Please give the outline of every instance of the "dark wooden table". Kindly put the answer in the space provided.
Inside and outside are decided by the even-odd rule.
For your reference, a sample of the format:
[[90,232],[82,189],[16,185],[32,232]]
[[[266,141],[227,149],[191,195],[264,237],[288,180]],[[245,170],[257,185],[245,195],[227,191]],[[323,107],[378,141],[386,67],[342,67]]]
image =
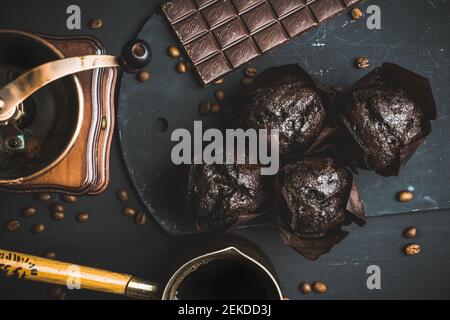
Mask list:
[[[279,275],[285,295],[293,299],[435,299],[450,298],[450,209],[434,210],[370,218],[365,227],[351,226],[349,237],[329,254],[314,263],[306,260],[284,245],[276,231],[270,226],[254,227],[237,232],[258,244],[271,258]],[[143,209],[128,177],[116,134],[113,144],[111,159],[112,182],[107,191],[99,197],[84,197],[69,207],[65,222],[55,222],[50,219],[47,205],[36,203],[32,195],[0,193],[0,225],[13,218],[19,218],[24,226],[18,233],[9,233],[0,228],[0,248],[38,255],[42,255],[49,251],[55,251],[60,260],[123,272],[158,280],[166,262],[176,249],[176,240],[168,236],[153,222],[139,227],[120,213],[121,207],[115,198],[115,190],[121,186],[131,190],[130,202]],[[104,0],[100,1],[76,0],[43,1],[19,0],[3,0],[0,12],[0,28],[14,28],[56,35],[92,34],[101,39],[111,54],[119,54],[122,45],[134,36],[149,16],[158,10],[160,0]],[[396,47],[402,49],[404,59],[424,59],[431,67],[426,75],[438,80],[448,79],[450,68],[450,4],[443,0],[393,0],[389,1],[369,0],[363,5],[377,4],[391,16],[398,14],[398,26],[389,25],[393,39],[401,39]],[[47,285],[22,282],[10,279],[0,279],[0,299],[44,299]],[[432,52],[418,53],[414,45],[414,37],[429,39],[427,34],[415,34],[413,25],[404,26],[402,17],[406,17],[429,32],[430,47],[443,49],[437,59]],[[410,225],[415,225],[419,230],[417,241],[424,248],[418,257],[406,257],[401,250],[409,242],[402,237],[402,230]],[[71,4],[78,4],[82,11],[82,30],[75,32],[66,30],[66,7]],[[300,281],[325,281],[329,288],[328,294],[303,296],[297,288]],[[366,284],[367,277],[366,270],[371,264],[381,267],[381,290],[368,290]],[[435,89],[442,121],[447,117],[448,103],[449,87],[445,84]],[[67,299],[108,299],[114,296],[83,291],[68,292]],[[37,216],[29,219],[20,218],[19,211],[25,204],[34,204],[38,210]],[[433,190],[444,208],[450,206],[449,187]],[[369,48],[372,42],[369,36],[366,42],[353,52],[348,52],[349,69],[353,57],[364,54],[364,47]],[[75,222],[75,214],[81,210],[91,213],[91,221],[85,225]],[[322,57],[314,57],[308,67],[327,80],[327,73],[320,75]],[[36,222],[44,222],[48,228],[44,234],[34,236],[29,229]],[[89,19],[100,17],[104,20],[104,27],[96,31],[88,30]],[[448,150],[448,131],[441,131],[433,138],[440,141],[441,147]],[[449,174],[437,177],[432,169],[421,177],[426,182],[449,178]],[[386,212],[392,202],[386,201]],[[391,189],[385,197],[393,197]],[[340,41],[334,32],[335,41]]]

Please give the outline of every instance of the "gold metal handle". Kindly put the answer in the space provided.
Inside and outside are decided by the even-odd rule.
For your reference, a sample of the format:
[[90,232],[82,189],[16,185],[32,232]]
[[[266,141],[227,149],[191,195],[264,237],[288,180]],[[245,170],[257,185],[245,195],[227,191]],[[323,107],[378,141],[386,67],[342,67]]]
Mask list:
[[118,273],[66,263],[9,251],[0,250],[0,274],[5,276],[14,277],[23,280],[27,280],[55,284],[65,286],[71,289],[85,289],[95,291],[128,296],[129,297],[139,299],[156,299],[158,289],[155,283],[137,278],[130,275]]
[[5,121],[13,117],[17,110],[17,106],[39,89],[54,81],[69,75],[84,71],[93,69],[119,66],[119,60],[116,56],[102,55],[89,55],[87,56],[75,57],[58,60],[41,65],[26,72],[13,81],[6,85],[0,89],[0,122]]

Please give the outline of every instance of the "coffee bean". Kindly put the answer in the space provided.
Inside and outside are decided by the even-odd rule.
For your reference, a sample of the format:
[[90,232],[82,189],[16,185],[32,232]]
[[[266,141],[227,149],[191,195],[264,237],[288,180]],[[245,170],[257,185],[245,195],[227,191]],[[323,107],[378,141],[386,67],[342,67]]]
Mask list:
[[413,200],[414,196],[414,194],[412,192],[408,191],[401,191],[397,193],[397,200],[404,203]]
[[257,73],[257,69],[253,67],[247,67],[244,72],[246,76],[251,78],[255,77]]
[[64,205],[57,203],[55,203],[51,206],[51,210],[54,212],[65,212],[66,208]]
[[355,64],[357,68],[361,69],[365,69],[369,67],[370,65],[370,61],[368,57],[360,57],[356,59]]
[[170,57],[175,59],[180,57],[181,54],[179,48],[175,47],[176,46],[172,46],[168,48],[168,54]]
[[72,195],[68,195],[66,194],[62,196],[63,200],[67,203],[75,203],[77,199],[77,197]]
[[89,219],[89,214],[86,212],[81,212],[76,215],[76,220],[81,223],[86,223]]
[[36,214],[36,210],[35,208],[31,206],[26,206],[28,207],[23,208],[22,213],[23,216],[29,218],[27,217],[31,217],[35,215]]
[[59,286],[53,286],[49,288],[48,289],[48,295],[52,298],[58,298],[63,292],[63,287]]
[[142,71],[138,73],[137,76],[138,81],[143,82],[144,82],[148,81],[151,77],[150,73],[147,71]]
[[64,292],[60,292],[62,293],[55,298],[58,300],[65,300],[66,298],[66,292],[62,291]]
[[327,285],[322,282],[315,282],[312,287],[315,292],[318,293],[322,294],[326,292],[327,290]]
[[38,193],[36,196],[39,201],[42,202],[48,202],[50,201],[52,197],[51,194],[42,192],[43,193]]
[[103,23],[102,19],[97,18],[90,21],[90,28],[94,30],[99,29],[103,27]]
[[410,239],[416,237],[417,233],[417,229],[415,227],[412,226],[408,227],[408,228],[404,230],[403,234],[405,238]]
[[362,18],[363,16],[363,12],[358,8],[354,8],[351,12],[351,14],[353,18],[353,19],[358,20]]
[[308,283],[302,282],[304,283],[301,283],[299,287],[300,291],[304,294],[309,294],[312,290],[312,288],[310,284]]
[[421,251],[421,246],[418,244],[410,244],[406,246],[404,250],[405,254],[409,256],[413,256],[419,254]]
[[211,105],[212,104],[208,101],[203,101],[199,104],[198,111],[201,116],[205,116],[209,113]]
[[135,209],[131,207],[125,207],[122,212],[123,212],[124,215],[128,217],[133,217],[135,216],[137,212],[136,209]]
[[177,63],[176,68],[177,72],[180,73],[186,73],[188,69],[188,67],[186,63],[187,62],[181,61]]
[[215,85],[219,85],[224,83],[224,79],[222,78],[219,79],[215,81],[214,82]]
[[54,220],[56,221],[60,221],[64,219],[65,217],[65,213],[62,211],[53,211],[51,215]]
[[135,223],[138,225],[143,225],[147,223],[147,215],[145,213],[141,212],[140,212],[136,215],[135,219]]
[[218,89],[215,93],[215,96],[217,101],[223,101],[225,98],[225,93],[224,91],[219,89],[219,91]]
[[210,109],[210,113],[215,114],[217,114],[221,112],[221,106],[217,103],[212,103]]
[[241,85],[249,85],[253,82],[253,78],[249,77],[243,77],[241,80]]
[[334,86],[330,88],[337,93],[341,92],[345,89],[341,86]]
[[48,252],[43,256],[47,259],[55,259],[56,257],[56,253],[51,251],[49,252]]
[[129,196],[128,192],[124,189],[119,189],[116,194],[119,201],[123,203],[127,202],[129,200]]
[[38,234],[43,233],[45,230],[45,225],[41,223],[39,223],[34,225],[33,225],[32,229],[33,233]]
[[7,222],[5,226],[6,230],[13,232],[19,230],[20,226],[20,222],[17,220],[10,220],[12,221]]

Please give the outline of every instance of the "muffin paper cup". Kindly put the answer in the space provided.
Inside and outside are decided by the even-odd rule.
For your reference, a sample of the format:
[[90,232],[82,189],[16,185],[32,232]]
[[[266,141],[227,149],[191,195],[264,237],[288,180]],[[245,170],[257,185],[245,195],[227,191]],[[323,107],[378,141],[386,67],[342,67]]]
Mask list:
[[[281,194],[281,186],[278,180],[275,184],[275,190],[276,198],[273,209],[274,221],[278,228],[283,241],[306,258],[310,260],[315,260],[330,251],[332,247],[339,243],[347,236],[348,232],[342,230],[343,226],[348,225],[354,222],[361,226],[365,224],[366,220],[363,205],[357,187],[356,182],[353,180],[346,207],[347,216],[345,221],[340,225],[335,228],[325,236],[316,238],[315,239],[303,237],[287,227],[280,218],[278,213],[282,210],[287,210],[284,200]],[[325,145],[321,147],[319,143],[309,151],[308,155],[323,154],[334,159],[341,167],[346,167],[346,162],[332,145]],[[321,143],[325,142],[330,134],[334,134],[334,130],[330,128],[325,128],[321,135],[322,139]],[[301,160],[300,156],[297,160]]]
[[428,79],[416,74],[393,63],[385,63],[380,67],[378,67],[360,80],[349,89],[345,91],[339,99],[338,105],[341,107],[346,99],[352,92],[369,87],[375,84],[383,84],[393,88],[400,88],[406,91],[411,99],[420,107],[424,117],[425,127],[423,128],[425,132],[424,137],[400,149],[392,164],[382,169],[375,170],[374,166],[369,163],[368,156],[356,142],[347,126],[345,118],[341,116],[343,124],[343,130],[337,133],[333,143],[338,146],[349,160],[359,167],[370,170],[374,170],[379,174],[383,176],[395,176],[399,175],[402,169],[417,149],[425,140],[432,130],[431,121],[436,120],[437,116],[436,105]]

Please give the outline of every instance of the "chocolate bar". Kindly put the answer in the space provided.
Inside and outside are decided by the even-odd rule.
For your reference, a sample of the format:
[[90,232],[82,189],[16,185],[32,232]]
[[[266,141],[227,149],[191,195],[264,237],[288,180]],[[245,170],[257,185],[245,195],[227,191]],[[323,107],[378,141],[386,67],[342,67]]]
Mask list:
[[350,6],[363,0],[172,0],[161,5],[163,12],[189,57],[200,80],[205,85],[214,81],[249,61],[269,51],[343,11]]

